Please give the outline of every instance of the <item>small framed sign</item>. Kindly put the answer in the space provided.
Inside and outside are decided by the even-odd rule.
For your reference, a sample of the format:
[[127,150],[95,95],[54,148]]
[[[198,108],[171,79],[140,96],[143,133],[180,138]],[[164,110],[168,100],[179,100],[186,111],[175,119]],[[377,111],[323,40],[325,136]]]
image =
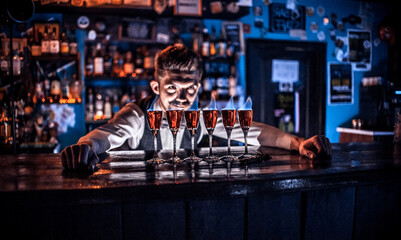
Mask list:
[[152,5],[152,1],[150,0],[124,0],[123,3],[123,4],[128,6],[143,7],[151,7]]
[[285,4],[281,3],[273,3],[269,5],[269,32],[274,32],[281,33],[288,32],[291,30],[298,29],[305,30],[305,6],[298,6],[293,10],[287,8]]
[[345,63],[339,63],[329,62],[328,65],[328,85],[329,83],[328,95],[329,105],[342,104],[353,104],[353,73],[351,64]]
[[149,20],[127,19],[122,19],[121,23],[119,26],[119,39],[122,40],[145,41],[154,41],[155,37],[155,27],[156,23],[153,21]]
[[230,40],[235,47],[236,47],[238,55],[239,54],[243,54],[244,52],[244,38],[243,33],[242,22],[222,22],[222,29],[225,39]]
[[202,0],[175,0],[174,11],[174,15],[193,16],[202,16]]
[[367,71],[371,69],[371,63],[372,53],[371,55],[372,50],[371,35],[370,31],[358,30],[348,30],[348,44],[349,60],[353,65],[353,69],[356,71]]

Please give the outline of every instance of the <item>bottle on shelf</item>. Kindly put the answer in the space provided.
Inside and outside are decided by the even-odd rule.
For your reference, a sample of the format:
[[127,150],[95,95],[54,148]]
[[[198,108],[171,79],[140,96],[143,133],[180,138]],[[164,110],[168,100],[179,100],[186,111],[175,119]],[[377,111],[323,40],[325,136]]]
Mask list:
[[226,56],[226,52],[227,44],[225,39],[224,38],[223,32],[221,29],[220,33],[219,38],[217,42],[217,55],[220,57],[224,57]]
[[44,74],[43,84],[44,88],[44,101],[46,102],[50,102],[51,98],[50,93],[51,85],[50,80],[48,76],[48,74]]
[[112,117],[112,106],[110,101],[110,97],[108,96],[105,97],[104,110],[104,119],[111,119]]
[[94,96],[92,88],[89,88],[88,91],[88,101],[86,109],[86,114],[85,114],[87,122],[88,121],[93,121],[94,119],[95,113]]
[[192,47],[193,51],[199,54],[201,54],[202,42],[202,36],[200,30],[200,28],[198,24],[195,24],[195,25],[192,32]]
[[78,45],[77,40],[75,36],[75,31],[76,30],[72,29],[70,35],[71,36],[69,40],[69,54],[72,55],[77,55],[78,53]]
[[9,51],[7,48],[0,53],[0,68],[1,76],[4,77],[8,76],[10,75],[9,68],[10,65],[9,60]]
[[130,77],[134,72],[134,64],[133,60],[132,53],[131,51],[127,51],[125,55],[124,67],[124,71],[127,77]]
[[139,47],[136,49],[135,64],[135,72],[137,76],[142,75],[144,72],[144,54],[142,50],[143,49]]
[[94,66],[93,75],[98,76],[102,76],[104,73],[104,60],[102,48],[102,45],[99,41],[96,46],[96,51],[94,59]]
[[112,57],[111,50],[112,48],[107,45],[106,47],[104,59],[104,75],[109,76],[113,75],[112,74],[113,59]]
[[206,28],[203,29],[202,42],[202,52],[201,50],[202,56],[207,57],[209,56],[210,52],[210,37],[209,39],[208,29]]
[[90,51],[88,46],[85,60],[85,75],[87,76],[91,76],[93,75],[94,67],[94,60],[93,56],[94,52],[93,46]]
[[81,97],[82,87],[81,81],[78,79],[76,74],[73,74],[73,80],[71,81],[69,91],[71,95],[71,98],[74,99],[79,102],[81,101]]
[[67,34],[65,30],[64,30],[61,35],[60,47],[60,51],[61,55],[66,56],[70,55],[69,54],[69,44]]
[[14,53],[12,61],[13,61],[13,75],[16,76],[20,76],[21,74],[21,60],[17,49],[16,51],[15,49]]
[[40,75],[39,71],[37,71],[37,77],[35,85],[35,97],[37,101],[39,101],[44,102],[45,100],[44,86],[42,81]]
[[35,40],[35,37],[32,37],[31,51],[31,55],[34,56],[40,56],[42,55],[41,48],[42,33],[38,33],[38,41]]
[[3,108],[3,110],[1,114],[0,121],[0,136],[1,144],[12,144],[13,137],[12,136],[12,124],[11,119],[9,116],[9,112],[7,104],[4,103],[2,110]]
[[99,120],[104,119],[104,103],[103,96],[101,90],[101,88],[99,87],[95,96],[95,113],[94,120]]
[[48,29],[46,25],[44,31],[42,38],[41,45],[41,51],[42,55],[49,55],[50,53],[50,41],[48,31]]
[[210,54],[208,55],[213,56],[217,55],[216,54],[216,48],[215,43],[216,45],[215,40],[216,30],[214,26],[212,26],[212,31],[210,35]]
[[50,102],[58,103],[60,101],[61,93],[61,82],[56,72],[52,72],[50,76]]
[[61,81],[61,98],[64,99],[69,99],[70,97],[69,85],[70,83],[69,79],[67,78],[67,74],[65,70],[63,70],[63,77]]
[[120,109],[120,105],[118,95],[114,95],[112,109],[112,113],[114,117]]
[[50,54],[53,55],[58,55],[60,52],[60,43],[57,32],[55,27],[54,26],[51,34],[50,43]]

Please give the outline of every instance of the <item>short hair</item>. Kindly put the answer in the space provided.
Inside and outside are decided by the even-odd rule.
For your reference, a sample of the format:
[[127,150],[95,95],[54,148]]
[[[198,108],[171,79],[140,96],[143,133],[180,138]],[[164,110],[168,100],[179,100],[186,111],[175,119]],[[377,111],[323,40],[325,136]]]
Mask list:
[[193,51],[186,47],[182,45],[171,45],[166,48],[160,52],[156,57],[155,62],[155,80],[159,81],[158,77],[163,77],[166,72],[198,74],[198,76],[202,76],[202,60],[200,56]]

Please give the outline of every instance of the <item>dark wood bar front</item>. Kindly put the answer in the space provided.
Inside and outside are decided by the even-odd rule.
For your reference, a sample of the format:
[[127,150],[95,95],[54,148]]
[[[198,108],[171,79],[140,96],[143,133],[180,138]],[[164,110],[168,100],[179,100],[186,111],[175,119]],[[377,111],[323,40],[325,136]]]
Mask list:
[[[212,168],[203,163],[192,171],[188,165],[178,165],[175,171],[170,164],[163,164],[156,169],[145,165],[143,160],[146,156],[141,151],[121,152],[112,152],[99,164],[96,172],[91,175],[64,171],[58,154],[1,155],[0,168],[0,210],[2,217],[1,231],[3,236],[13,236],[9,239],[21,239],[26,236],[32,239],[401,239],[401,146],[381,143],[333,144],[333,156],[331,160],[312,161],[284,150],[269,148],[258,149],[272,157],[244,164],[234,164],[229,171],[224,163],[218,163]],[[244,147],[234,147],[234,154],[242,151]],[[224,151],[227,148],[217,148],[215,152]],[[202,149],[200,156],[208,150]]]

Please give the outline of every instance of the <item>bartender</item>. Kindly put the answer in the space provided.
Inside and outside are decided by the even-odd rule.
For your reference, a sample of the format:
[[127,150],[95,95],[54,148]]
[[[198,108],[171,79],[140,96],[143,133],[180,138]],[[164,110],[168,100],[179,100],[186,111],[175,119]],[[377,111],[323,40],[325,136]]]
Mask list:
[[[61,153],[63,168],[76,170],[85,169],[93,171],[99,161],[98,154],[115,149],[134,149],[153,150],[153,136],[146,126],[146,110],[151,107],[155,110],[160,110],[164,111],[173,109],[188,110],[195,101],[199,90],[202,73],[202,64],[201,59],[196,53],[182,45],[174,45],[162,50],[155,59],[155,80],[150,81],[150,86],[155,95],[135,103],[131,102],[123,107],[109,122],[95,129],[79,139],[76,144],[66,147]],[[314,136],[308,139],[292,135],[272,126],[257,122],[253,122],[247,139],[250,145],[275,147],[297,151],[301,155],[313,159],[330,156],[332,152],[330,140],[323,136]],[[173,149],[172,137],[168,127],[168,121],[164,119],[160,131],[159,146],[163,149]],[[189,148],[190,138],[189,132],[185,130],[185,125],[181,125],[177,135],[177,148]],[[221,117],[217,123],[214,135],[223,138],[227,138]],[[233,129],[231,139],[240,142],[244,142],[241,128],[237,126]],[[200,128],[195,138],[198,143],[207,132],[203,124],[200,124]]]

